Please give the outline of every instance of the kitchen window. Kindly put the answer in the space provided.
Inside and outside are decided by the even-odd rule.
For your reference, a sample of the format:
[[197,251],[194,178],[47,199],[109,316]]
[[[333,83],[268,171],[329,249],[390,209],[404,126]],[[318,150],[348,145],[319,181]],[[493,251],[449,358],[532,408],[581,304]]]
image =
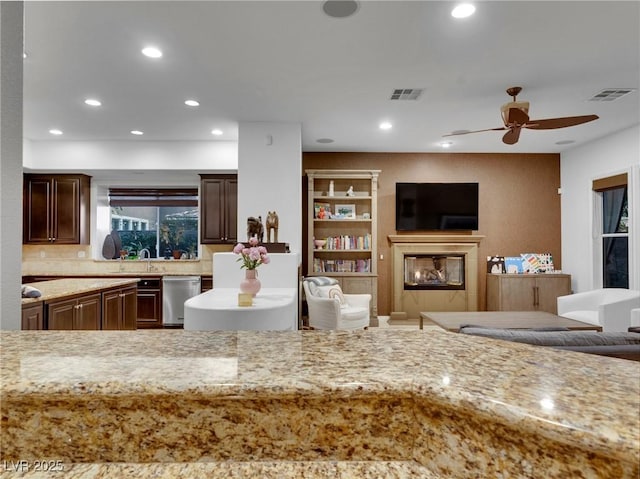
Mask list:
[[198,193],[196,188],[177,189],[173,188],[158,189],[130,188],[109,188],[109,201],[111,216],[111,229],[117,231],[122,242],[122,247],[130,258],[145,256],[147,251],[150,258],[163,258],[179,257],[196,258],[198,253],[198,224],[199,220]]

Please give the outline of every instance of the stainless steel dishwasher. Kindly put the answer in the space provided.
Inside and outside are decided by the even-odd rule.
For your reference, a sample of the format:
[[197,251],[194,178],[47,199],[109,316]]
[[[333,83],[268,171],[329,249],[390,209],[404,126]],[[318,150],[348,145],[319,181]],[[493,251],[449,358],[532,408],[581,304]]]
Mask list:
[[188,299],[201,293],[200,276],[164,276],[162,293],[163,301],[163,327],[184,327],[184,302]]

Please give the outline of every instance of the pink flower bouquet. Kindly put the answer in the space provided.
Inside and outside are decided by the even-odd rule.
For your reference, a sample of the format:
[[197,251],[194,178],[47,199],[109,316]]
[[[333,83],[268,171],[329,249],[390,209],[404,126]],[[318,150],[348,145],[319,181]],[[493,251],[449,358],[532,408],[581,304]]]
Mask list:
[[241,269],[253,270],[262,264],[268,264],[270,261],[267,250],[264,246],[258,246],[258,239],[254,237],[249,239],[249,247],[247,247],[242,243],[237,243],[232,252],[241,256],[237,261],[242,263]]

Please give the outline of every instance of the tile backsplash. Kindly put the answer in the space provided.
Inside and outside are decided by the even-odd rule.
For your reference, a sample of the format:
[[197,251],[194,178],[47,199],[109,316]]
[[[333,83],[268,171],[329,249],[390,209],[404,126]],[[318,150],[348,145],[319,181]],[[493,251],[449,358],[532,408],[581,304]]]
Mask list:
[[91,258],[91,245],[22,245],[22,275],[103,275],[123,273],[156,273],[208,275],[212,273],[212,257],[215,252],[231,251],[233,245],[201,245],[201,257],[195,260],[166,260],[162,259],[144,260],[98,260]]

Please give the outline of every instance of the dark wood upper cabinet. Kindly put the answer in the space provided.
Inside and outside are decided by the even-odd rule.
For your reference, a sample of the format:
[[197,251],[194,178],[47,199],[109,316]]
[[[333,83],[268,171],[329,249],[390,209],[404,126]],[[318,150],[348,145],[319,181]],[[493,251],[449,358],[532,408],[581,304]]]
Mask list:
[[23,244],[88,244],[89,240],[90,214],[90,177],[83,175],[47,175],[25,174],[23,190]]
[[237,175],[201,175],[200,200],[200,243],[205,244],[237,243]]

